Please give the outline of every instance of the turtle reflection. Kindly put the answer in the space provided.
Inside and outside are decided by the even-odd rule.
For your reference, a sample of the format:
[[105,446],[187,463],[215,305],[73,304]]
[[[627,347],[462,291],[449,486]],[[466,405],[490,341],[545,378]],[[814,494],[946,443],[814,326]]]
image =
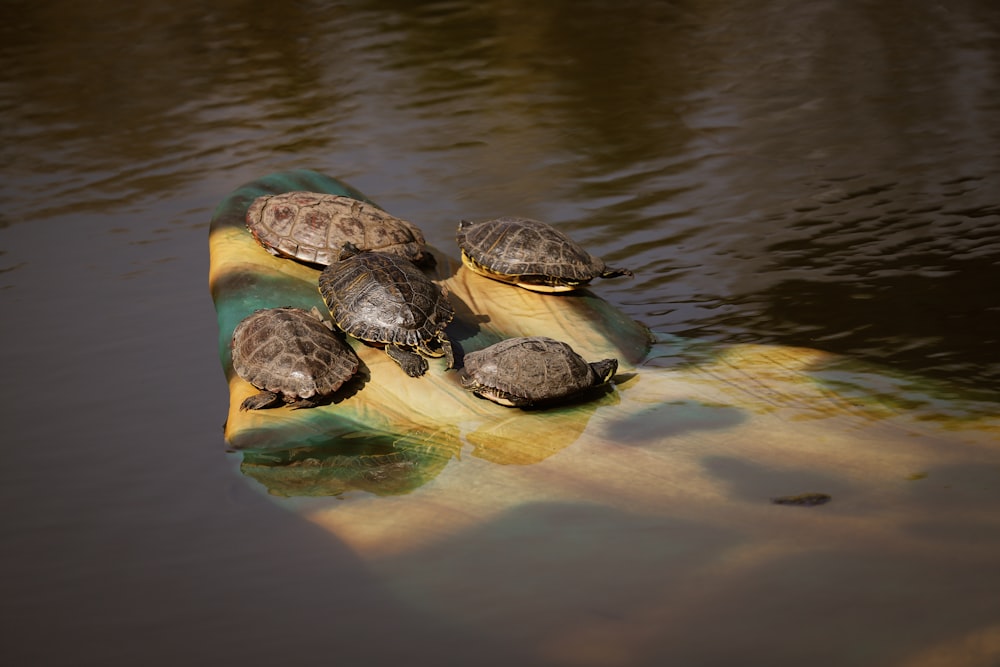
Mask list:
[[384,436],[364,436],[356,440],[345,440],[314,447],[304,447],[278,451],[245,451],[240,471],[265,486],[271,495],[285,497],[307,497],[340,496],[353,491],[361,491],[380,496],[405,495],[436,477],[456,453],[455,448],[426,440],[423,434],[415,438],[392,439]]

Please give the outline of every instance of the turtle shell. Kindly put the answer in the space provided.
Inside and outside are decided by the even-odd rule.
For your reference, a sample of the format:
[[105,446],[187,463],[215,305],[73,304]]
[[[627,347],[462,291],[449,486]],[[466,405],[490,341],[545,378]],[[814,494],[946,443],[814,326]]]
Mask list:
[[238,375],[263,392],[244,401],[241,409],[258,409],[276,403],[278,398],[297,407],[308,407],[316,402],[312,399],[328,396],[341,387],[358,370],[359,360],[352,350],[315,313],[291,307],[258,310],[241,321],[234,330],[232,341],[233,368]]
[[589,364],[566,343],[546,337],[517,337],[503,340],[486,348],[466,354],[460,380],[463,387],[485,398],[506,406],[527,406],[567,399],[588,389],[606,383],[616,372],[619,362],[615,359],[607,359]]
[[410,261],[387,253],[362,251],[347,245],[339,261],[325,268],[319,278],[319,290],[336,324],[348,334],[366,342],[386,345],[386,352],[412,376],[421,376],[428,366],[418,355],[435,357],[446,356],[450,368],[453,364],[451,345],[443,330],[454,316],[454,310],[446,294]]
[[407,221],[395,217],[373,205],[351,197],[300,191],[293,191],[280,194],[262,196],[255,199],[247,211],[246,226],[259,244],[272,254],[312,264],[328,265],[337,259],[345,243],[350,243],[363,250],[374,250],[398,255],[417,262],[428,261],[431,256],[425,250],[425,239],[419,228]]
[[461,250],[463,263],[472,270],[493,279],[514,284],[533,291],[548,292],[570,291],[585,285],[595,278],[608,278],[633,274],[625,269],[609,268],[602,260],[589,253],[565,234],[548,224],[535,220],[516,217],[503,217],[480,222],[461,221],[455,238]]

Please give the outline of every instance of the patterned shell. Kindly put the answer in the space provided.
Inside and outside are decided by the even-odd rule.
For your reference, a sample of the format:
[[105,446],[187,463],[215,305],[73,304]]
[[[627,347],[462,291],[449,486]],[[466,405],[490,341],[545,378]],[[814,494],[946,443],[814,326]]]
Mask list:
[[437,338],[454,316],[454,310],[445,293],[412,263],[399,257],[385,253],[345,251],[344,258],[324,269],[319,280],[319,290],[325,301],[337,326],[349,334],[364,341],[409,346],[420,346]]
[[272,254],[312,264],[328,265],[336,261],[345,243],[350,243],[363,250],[375,250],[402,256],[418,263],[427,259],[424,236],[418,227],[407,221],[395,217],[371,204],[349,197],[299,191],[275,194],[256,198],[247,211],[246,226],[260,245]]
[[546,337],[510,337],[484,349],[466,354],[460,381],[465,388],[501,404],[523,406],[565,398],[606,382],[614,375],[618,365],[617,359],[607,359],[589,364],[566,343]]
[[603,260],[592,255],[562,232],[543,222],[519,217],[503,217],[481,222],[462,221],[458,229],[456,240],[462,252],[464,262],[474,270],[499,280],[517,283],[531,290],[533,284],[541,291],[556,291],[581,285],[597,277],[607,278],[622,275],[632,275],[629,270],[608,268]]
[[232,341],[233,366],[238,375],[258,388],[279,394],[288,402],[300,398],[304,399],[332,394],[354,375],[359,365],[358,357],[338,336],[313,313],[297,308],[284,307],[258,310],[240,322],[234,330]]

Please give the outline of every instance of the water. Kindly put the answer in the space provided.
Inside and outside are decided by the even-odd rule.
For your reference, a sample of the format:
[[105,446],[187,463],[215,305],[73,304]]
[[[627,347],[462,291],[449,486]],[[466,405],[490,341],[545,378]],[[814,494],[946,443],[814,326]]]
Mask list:
[[945,383],[956,391],[995,401],[1000,377],[1000,302],[993,287],[1000,273],[1000,11],[990,2],[789,3],[639,2],[358,2],[81,3],[5,1],[0,10],[0,302],[3,308],[4,504],[4,649],[15,662],[41,664],[234,662],[257,664],[330,650],[330,618],[338,619],[337,656],[404,660],[413,654],[385,639],[385,627],[407,627],[428,662],[485,654],[501,662],[522,660],[518,647],[455,632],[400,605],[355,557],[327,534],[260,497],[221,450],[227,390],[216,358],[214,313],[207,289],[207,223],[218,200],[238,185],[273,171],[306,166],[342,178],[394,213],[418,222],[434,246],[449,249],[458,219],[518,214],[558,223],[611,264],[634,269],[636,280],[603,282],[599,294],[656,330],[719,343],[774,342],[841,352]]

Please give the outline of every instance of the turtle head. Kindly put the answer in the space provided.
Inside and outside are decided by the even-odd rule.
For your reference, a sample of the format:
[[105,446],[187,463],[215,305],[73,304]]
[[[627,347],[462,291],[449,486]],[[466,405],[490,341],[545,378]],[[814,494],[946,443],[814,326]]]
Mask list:
[[361,253],[359,248],[350,242],[347,242],[342,246],[340,255],[339,260],[347,259]]
[[610,358],[595,362],[589,364],[598,379],[594,384],[596,386],[608,382],[614,375],[618,368],[618,359]]
[[627,269],[609,267],[605,266],[604,270],[600,273],[600,277],[604,279],[618,277],[622,276],[633,277],[634,275],[632,271]]

